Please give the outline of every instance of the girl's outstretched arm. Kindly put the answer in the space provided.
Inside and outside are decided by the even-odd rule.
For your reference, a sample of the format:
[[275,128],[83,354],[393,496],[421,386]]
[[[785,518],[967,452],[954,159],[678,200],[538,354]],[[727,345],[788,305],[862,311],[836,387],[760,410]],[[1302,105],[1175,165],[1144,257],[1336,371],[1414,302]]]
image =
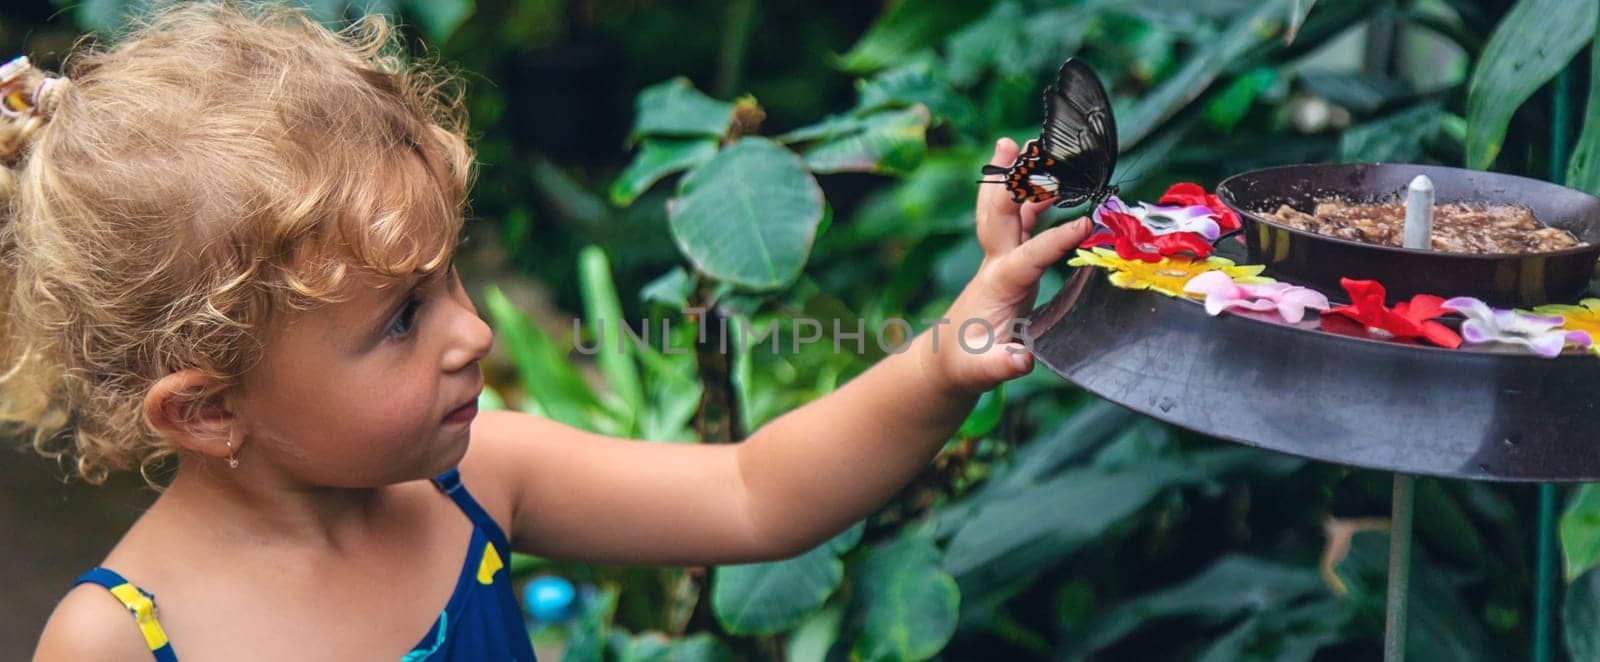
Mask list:
[[[975,225],[985,260],[940,323],[917,336],[903,352],[892,354],[831,393],[773,420],[737,444],[714,445],[635,442],[582,432],[548,420],[507,412],[485,412],[473,427],[473,446],[462,466],[467,478],[500,487],[507,501],[489,510],[509,522],[515,547],[551,557],[630,563],[720,564],[784,558],[811,548],[879,507],[917,474],[962,422],[980,393],[1031,370],[1033,358],[1011,334],[1011,320],[1032,306],[1041,274],[1064,258],[1089,232],[1086,218],[1058,226],[1029,239],[1037,214],[1048,202],[1019,207],[1001,187],[984,186],[979,193]],[[1016,143],[1002,138],[991,162],[1008,166],[1017,155]],[[965,323],[968,338],[956,338]]]

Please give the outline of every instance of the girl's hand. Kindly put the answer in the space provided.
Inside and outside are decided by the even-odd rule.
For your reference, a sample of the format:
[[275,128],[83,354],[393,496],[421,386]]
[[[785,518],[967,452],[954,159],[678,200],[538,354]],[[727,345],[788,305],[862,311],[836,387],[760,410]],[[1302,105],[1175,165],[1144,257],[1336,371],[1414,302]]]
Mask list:
[[[936,324],[930,332],[932,343],[922,349],[925,373],[943,390],[952,394],[971,395],[987,391],[1000,383],[1027,373],[1033,368],[1033,357],[1016,333],[1023,329],[1012,322],[1029,312],[1036,298],[1039,279],[1048,268],[1061,262],[1090,233],[1089,219],[1081,218],[1051,228],[1030,239],[1040,212],[1053,202],[1049,200],[1018,205],[1003,186],[981,184],[976,203],[976,231],[985,255],[980,267],[945,315],[946,323]],[[1010,138],[998,140],[990,164],[1009,167],[1020,150]]]

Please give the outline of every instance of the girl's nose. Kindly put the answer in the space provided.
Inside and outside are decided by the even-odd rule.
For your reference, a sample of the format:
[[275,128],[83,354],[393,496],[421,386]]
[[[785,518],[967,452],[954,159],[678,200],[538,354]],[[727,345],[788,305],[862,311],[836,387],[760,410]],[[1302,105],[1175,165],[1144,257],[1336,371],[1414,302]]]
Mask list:
[[457,284],[451,298],[455,303],[450,329],[451,344],[445,351],[443,359],[445,372],[454,372],[467,367],[478,361],[488,354],[492,345],[493,335],[489,325],[477,315],[476,310],[464,290]]

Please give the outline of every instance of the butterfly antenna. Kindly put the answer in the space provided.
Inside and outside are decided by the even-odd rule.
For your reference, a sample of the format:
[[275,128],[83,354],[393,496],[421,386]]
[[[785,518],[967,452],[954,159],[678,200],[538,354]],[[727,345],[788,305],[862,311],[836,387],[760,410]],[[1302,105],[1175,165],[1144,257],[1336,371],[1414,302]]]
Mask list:
[[1136,167],[1146,154],[1146,152],[1142,150],[1135,155],[1133,162],[1128,164],[1126,168],[1121,169],[1125,176],[1114,183],[1120,188],[1124,184],[1131,181],[1137,181],[1138,178],[1128,174],[1135,171]]

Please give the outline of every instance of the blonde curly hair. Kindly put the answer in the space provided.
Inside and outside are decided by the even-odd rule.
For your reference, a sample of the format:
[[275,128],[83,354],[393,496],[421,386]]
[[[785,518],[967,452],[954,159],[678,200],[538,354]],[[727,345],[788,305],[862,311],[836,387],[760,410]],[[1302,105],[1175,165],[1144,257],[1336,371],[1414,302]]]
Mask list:
[[143,400],[153,382],[181,368],[200,369],[219,385],[209,392],[188,394],[191,405],[229,389],[260,357],[275,316],[344,299],[358,272],[387,283],[448,268],[462,225],[462,208],[474,171],[457,84],[431,66],[408,61],[388,24],[372,16],[335,33],[294,9],[228,3],[183,4],[144,18],[113,45],[85,45],[67,59],[67,77],[52,76],[20,61],[0,96],[7,112],[0,119],[0,438],[22,438],[46,456],[75,461],[75,474],[97,484],[113,469],[138,468],[146,479],[177,451],[145,417]]

